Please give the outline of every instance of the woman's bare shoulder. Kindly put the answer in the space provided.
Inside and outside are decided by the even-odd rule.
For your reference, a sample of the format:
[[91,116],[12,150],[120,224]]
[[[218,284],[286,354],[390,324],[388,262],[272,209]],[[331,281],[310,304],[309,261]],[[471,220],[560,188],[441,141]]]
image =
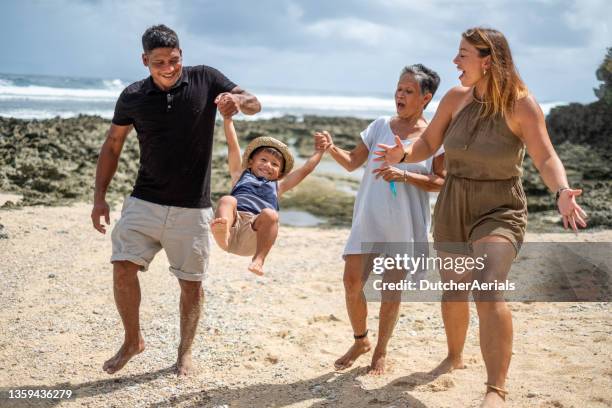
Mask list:
[[440,102],[440,107],[448,110],[452,112],[456,111],[458,107],[464,104],[469,95],[471,95],[471,89],[473,88],[467,87],[457,86],[448,90]]
[[445,96],[456,97],[461,96],[463,97],[467,95],[472,91],[472,87],[456,86],[448,90]]
[[515,107],[514,105],[513,119],[519,122],[526,120],[533,120],[544,116],[541,108],[534,96],[532,94],[528,94],[516,100]]

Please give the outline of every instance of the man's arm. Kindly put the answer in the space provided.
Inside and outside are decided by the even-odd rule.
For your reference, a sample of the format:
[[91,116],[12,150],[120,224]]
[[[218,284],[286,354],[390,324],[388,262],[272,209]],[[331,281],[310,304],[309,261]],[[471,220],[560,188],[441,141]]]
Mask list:
[[283,178],[279,183],[279,196],[285,192],[291,189],[297,185],[309,174],[314,170],[319,163],[324,153],[324,150],[317,150],[301,167],[293,171]]
[[238,86],[236,86],[229,92],[225,92],[218,95],[215,101],[222,116],[226,117],[228,116],[232,116],[238,113],[239,111],[247,115],[252,115],[259,112],[261,109],[261,104],[255,96],[249,93]]
[[253,95],[244,90],[237,85],[230,93],[239,99],[239,108],[241,112],[247,115],[252,115],[257,113],[261,111],[261,105],[257,98]]
[[106,201],[106,194],[111,181],[116,171],[119,159],[126,137],[132,129],[133,125],[123,126],[112,124],[107,134],[107,138],[102,146],[98,159],[95,180],[94,203],[91,215],[94,228],[104,234],[106,230],[105,226],[101,224],[100,217],[104,216],[106,225],[110,225],[109,207]]
[[228,163],[231,179],[232,188],[241,176],[242,172],[242,161],[239,144],[233,121],[231,117],[224,117],[224,131],[228,147]]

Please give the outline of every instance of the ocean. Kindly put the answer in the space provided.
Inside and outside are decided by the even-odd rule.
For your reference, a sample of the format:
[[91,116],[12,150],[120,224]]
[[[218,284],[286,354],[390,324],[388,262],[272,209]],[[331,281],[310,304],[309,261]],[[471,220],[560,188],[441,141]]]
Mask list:
[[[0,73],[0,116],[27,119],[47,119],[59,116],[63,118],[75,117],[80,114],[98,115],[109,120],[112,116],[115,102],[120,93],[131,81],[114,78],[85,78],[33,75],[5,74]],[[395,109],[392,94],[348,94],[260,87],[248,89],[256,95],[262,104],[262,110],[259,114],[245,119],[257,119],[278,117],[286,115],[301,117],[305,115],[336,116],[344,116],[371,119],[384,115],[394,115]],[[439,103],[436,99],[428,105],[425,115],[430,119]],[[564,104],[563,102],[540,103],[546,115],[553,106]]]

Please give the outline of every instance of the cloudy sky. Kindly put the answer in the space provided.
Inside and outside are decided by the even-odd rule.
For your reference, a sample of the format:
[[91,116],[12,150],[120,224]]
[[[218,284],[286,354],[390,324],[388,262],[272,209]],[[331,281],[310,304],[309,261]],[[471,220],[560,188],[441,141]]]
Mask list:
[[288,88],[351,94],[391,93],[402,65],[420,62],[438,71],[442,78],[441,92],[457,84],[457,72],[451,61],[456,52],[461,32],[472,26],[485,25],[499,29],[508,37],[519,71],[539,101],[594,101],[592,89],[597,83],[594,72],[612,41],[612,2],[605,0],[476,1],[346,0],[202,0],[186,1],[130,0],[114,1],[92,0],[7,1],[0,2],[0,32],[4,47],[0,55],[0,72],[7,73],[97,77],[136,80],[146,76],[147,72],[140,62],[142,32],[151,24],[166,23],[178,32],[186,64],[207,64],[219,68],[235,82],[248,89]]

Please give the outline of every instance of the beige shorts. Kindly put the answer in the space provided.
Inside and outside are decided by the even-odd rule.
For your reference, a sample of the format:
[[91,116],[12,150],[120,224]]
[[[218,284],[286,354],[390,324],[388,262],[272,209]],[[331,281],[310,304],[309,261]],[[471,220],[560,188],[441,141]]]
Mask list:
[[258,215],[253,214],[249,212],[237,211],[236,218],[234,224],[231,228],[229,241],[228,252],[238,255],[245,256],[251,256],[255,254],[257,241],[256,232],[253,230],[252,225]]
[[166,253],[170,266],[169,270],[179,279],[191,281],[202,281],[208,265],[211,243],[209,223],[212,218],[212,208],[196,209],[160,205],[129,196],[124,201],[120,218],[112,232],[112,253],[111,262],[120,261],[129,261],[140,266],[140,271],[146,271],[154,256],[163,248]]

